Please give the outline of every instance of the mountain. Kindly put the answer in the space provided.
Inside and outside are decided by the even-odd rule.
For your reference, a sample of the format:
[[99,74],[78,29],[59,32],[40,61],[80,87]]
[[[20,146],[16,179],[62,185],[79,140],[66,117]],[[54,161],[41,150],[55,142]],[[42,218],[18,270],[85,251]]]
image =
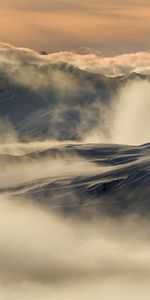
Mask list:
[[[150,145],[137,146],[119,145],[121,143],[127,144],[126,140],[148,142],[149,132],[149,86],[150,76],[134,72],[126,72],[122,75],[112,77],[81,69],[74,65],[64,62],[56,62],[43,52],[37,54],[30,50],[11,49],[10,55],[6,52],[4,61],[0,62],[0,137],[1,144],[0,165],[6,175],[6,181],[3,186],[3,175],[0,187],[0,193],[8,193],[12,197],[24,196],[37,202],[42,201],[54,209],[70,212],[94,210],[114,214],[131,211],[149,213],[149,196],[150,166],[149,161]],[[18,148],[28,148],[32,144],[45,140],[52,141],[57,141],[58,147],[47,147],[40,151],[34,146],[32,151],[12,155],[11,151],[16,143]],[[95,134],[105,138],[105,143],[90,143]],[[2,144],[9,152],[2,151]],[[140,139],[133,139],[135,135],[139,135]],[[10,171],[11,181],[7,180]],[[112,130],[115,138],[111,139]],[[19,174],[21,169],[23,178]],[[123,136],[120,143],[120,137]]]
[[150,144],[146,144],[138,147],[98,144],[79,144],[77,145],[59,145],[43,151],[31,153],[22,156],[4,155],[0,155],[0,163],[1,167],[8,164],[9,168],[14,169],[14,176],[17,177],[17,168],[23,172],[27,172],[24,168],[29,168],[28,172],[29,174],[26,178],[20,180],[20,176],[18,176],[18,181],[11,181],[7,183],[5,188],[1,186],[0,193],[6,193],[11,197],[23,197],[44,204],[51,207],[52,209],[66,213],[84,213],[95,214],[104,212],[112,215],[132,213],[145,214],[150,215],[150,205],[149,201],[150,189]]
[[17,132],[18,138],[23,141],[35,139],[43,139],[47,138],[61,140],[78,140],[90,130],[94,129],[98,125],[103,125],[104,121],[103,115],[105,110],[111,106],[111,101],[116,95],[121,87],[132,81],[139,80],[150,80],[150,76],[133,73],[126,76],[110,77],[103,75],[96,74],[81,70],[79,68],[63,63],[41,65],[35,64],[27,64],[26,62],[22,65],[17,65],[11,72],[7,70],[11,68],[7,63],[0,73],[0,116],[1,120],[9,122],[11,127]]

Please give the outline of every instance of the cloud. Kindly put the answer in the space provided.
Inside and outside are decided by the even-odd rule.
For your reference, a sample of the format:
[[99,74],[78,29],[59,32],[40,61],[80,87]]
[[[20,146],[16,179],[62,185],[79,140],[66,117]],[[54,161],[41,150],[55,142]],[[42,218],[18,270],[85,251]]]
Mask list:
[[75,52],[59,52],[50,54],[44,57],[40,56],[37,52],[26,48],[14,47],[11,45],[3,43],[0,43],[0,63],[2,64],[7,63],[18,66],[19,64],[25,67],[27,66],[28,67],[33,64],[39,66],[52,64],[57,63],[62,63],[62,62],[66,63],[71,64],[83,70],[87,70],[95,73],[104,74],[108,76],[117,76],[131,73],[132,72],[136,72],[141,71],[143,73],[150,74],[150,67],[149,63],[150,59],[150,52],[140,52],[128,54],[124,54],[115,56],[108,57],[103,56],[100,52],[93,52],[87,49],[88,53],[83,54],[79,54]]
[[[90,300],[93,295],[95,300],[99,300],[100,295],[105,300],[127,299],[132,300],[148,300],[149,294],[150,266],[150,231],[149,220],[135,215],[129,215],[124,217],[112,218],[100,213],[90,210],[90,215],[71,216],[63,215],[50,208],[41,197],[40,203],[22,195],[15,196],[12,190],[5,192],[1,190],[0,196],[0,299],[17,300],[36,300],[51,299],[62,300],[77,299]],[[60,178],[79,177],[90,176],[109,171],[115,167],[100,166],[74,156],[65,156],[61,158],[50,159],[46,156],[42,159],[38,155],[37,151],[50,147],[50,142],[44,142],[18,143],[15,140],[15,144],[0,145],[0,149],[5,155],[1,155],[0,172],[0,188],[14,187],[18,184],[22,184],[25,192],[27,182],[28,188],[32,187],[34,179],[39,191],[41,187],[39,181],[57,178],[59,183]],[[11,162],[12,157],[5,154],[14,153],[21,162]],[[28,157],[23,154],[34,151],[36,159],[34,160],[32,155]],[[70,202],[74,204],[75,200],[73,191],[70,195]],[[148,90],[147,82],[141,88]],[[86,151],[91,145],[81,148]],[[20,150],[24,156],[18,157]],[[61,143],[57,148],[61,152]],[[131,87],[129,94],[133,91]],[[5,128],[9,130],[8,124]]]
[[11,3],[7,1],[0,3],[0,6],[4,8],[13,9],[29,10],[30,11],[34,10],[35,11],[48,11],[46,10],[53,11],[76,11],[83,12],[83,10],[86,12],[93,12],[100,9],[111,10],[116,10],[117,6],[120,10],[120,8],[145,6],[149,5],[149,1],[145,0],[141,3],[142,2],[138,0],[126,1],[123,5],[121,0],[117,0],[113,1],[112,0],[108,0],[103,3],[103,1],[95,0],[93,1],[89,0],[85,2],[87,3],[82,3],[79,1],[71,0],[45,0],[43,1],[39,0],[37,1],[33,0],[29,1],[29,0],[24,3],[22,3],[18,0],[12,0]]
[[[78,156],[71,156],[67,159],[65,159],[65,152],[62,158],[59,155],[54,161],[54,158],[39,158],[38,161],[29,156],[30,157],[23,157],[20,159],[15,159],[9,160],[9,156],[2,156],[0,163],[1,168],[0,175],[0,188],[2,189],[14,187],[18,185],[18,186],[22,183],[26,183],[30,181],[38,180],[40,176],[40,178],[44,180],[48,177],[52,179],[61,178],[66,177],[64,178],[69,178],[70,176],[75,177],[79,176],[96,175],[104,172],[107,170],[111,170],[111,167],[106,168],[100,167],[90,163],[85,160],[81,160]],[[17,151],[16,149],[15,155],[18,155],[20,146],[19,144],[16,145]],[[34,148],[38,149],[36,143],[34,144]],[[11,143],[6,147],[12,148]],[[25,149],[28,148],[28,145],[26,145]],[[22,171],[20,175],[20,170]],[[32,164],[32,170],[31,166]],[[11,163],[11,168],[10,166]]]
[[149,119],[150,111],[150,82],[146,80],[143,81],[137,80],[133,81],[130,81],[124,86],[115,94],[114,99],[112,98],[110,106],[103,107],[103,109],[100,114],[102,121],[94,127],[90,132],[90,129],[84,137],[84,142],[88,142],[99,143],[97,142],[107,143],[133,145],[138,145],[143,144],[149,142],[150,138],[150,117]]
[[84,55],[70,52],[60,52],[58,53],[50,54],[49,57],[50,60],[57,62],[63,61],[74,65],[84,70],[92,71],[93,72],[107,75],[108,76],[117,76],[121,75],[128,74],[131,72],[135,72],[142,71],[142,73],[150,74],[150,68],[149,64],[150,58],[150,53],[148,52],[143,52],[128,54],[124,54],[112,57],[105,57],[100,53],[92,53],[92,52]]
[[[80,47],[91,47],[100,50],[107,54],[118,53],[123,53],[124,51],[139,51],[143,49],[149,49],[150,45],[148,40],[149,34],[148,30],[149,24],[149,2],[134,0],[125,2],[108,0],[104,2],[96,0],[94,1],[89,0],[85,2],[70,0],[52,0],[36,1],[34,0],[25,2],[16,0],[6,1],[0,0],[0,24],[3,29],[0,33],[0,40],[9,42],[13,44],[26,46],[37,49],[44,49],[47,51],[54,51],[70,49],[80,49]],[[130,30],[130,36],[128,33]]]
[[[111,57],[104,57],[99,53],[91,53],[81,54],[73,52],[62,52],[50,54],[43,56],[37,52],[29,49],[19,48],[14,47],[8,44],[0,43],[0,61],[2,86],[4,85],[1,102],[1,108],[3,112],[0,127],[1,139],[9,144],[11,135],[20,141],[21,136],[24,140],[31,140],[31,138],[50,139],[53,141],[62,140],[70,141],[68,140],[95,142],[108,142],[130,144],[141,144],[149,141],[149,96],[150,92],[149,87],[150,84],[148,80],[150,72],[150,52],[142,52]],[[135,72],[140,72],[147,75],[146,79],[137,79],[136,74],[130,75]],[[8,86],[7,79],[13,91],[11,95]],[[15,110],[12,109],[11,102],[15,104]]]
[[[142,296],[148,297],[149,265],[150,256],[149,253],[149,230],[148,222],[131,217],[125,220],[112,220],[108,218],[94,219],[90,221],[75,219],[65,218],[32,204],[26,203],[25,199],[15,200],[11,200],[5,195],[0,195],[0,245],[0,290],[2,297],[9,299],[25,299],[28,295],[28,299],[48,299],[52,297],[56,299],[70,299],[70,294],[74,300],[80,295],[84,299],[89,299],[94,288],[95,299],[99,299],[99,295],[103,295],[103,299],[118,299],[122,293],[122,288],[125,288],[126,292],[122,299],[138,299],[139,292],[142,291]],[[115,292],[118,298],[112,298]],[[132,296],[133,290],[135,298]]]
[[150,112],[150,81],[139,82],[141,81],[134,82],[129,84],[123,88],[118,96],[118,100],[114,105],[113,109],[114,113],[112,125],[112,142],[118,143],[131,144],[136,144],[136,145],[148,142],[150,138],[150,120],[149,116]]
[[[93,215],[80,217],[65,217],[44,205],[44,199],[40,198],[40,204],[31,201],[29,197],[14,195],[12,191],[6,192],[5,188],[12,187],[22,184],[25,192],[27,183],[32,185],[32,179],[40,190],[41,186],[38,181],[57,178],[58,182],[63,177],[66,181],[70,176],[74,178],[95,175],[112,170],[116,170],[114,166],[101,166],[94,163],[79,159],[76,155],[72,156],[52,159],[47,157],[39,158],[37,152],[59,143],[55,141],[34,142],[31,138],[30,143],[23,143],[19,141],[17,127],[12,126],[8,118],[0,120],[0,154],[0,186],[1,190],[0,197],[0,295],[1,299],[16,300],[47,300],[51,298],[57,300],[95,299],[112,300],[136,300],[149,300],[150,260],[150,233],[149,220],[133,215],[124,217],[112,218],[98,213]],[[81,138],[89,138],[92,129],[100,143],[102,130],[107,125],[113,142],[140,143],[149,140],[149,106],[150,84],[147,80],[140,81],[136,79],[121,88],[112,100],[112,105],[101,104],[101,99],[94,93],[96,85],[91,83],[94,72],[107,75],[106,80],[113,80],[109,76],[123,74],[128,77],[129,73],[139,69],[148,72],[149,53],[139,53],[108,58],[97,54],[80,55],[76,53],[60,53],[44,56],[34,51],[28,49],[16,48],[11,45],[0,43],[0,64],[2,85],[1,86],[1,108],[5,103],[8,113],[8,105],[13,103],[11,84],[15,87],[15,96],[19,88],[19,98],[17,98],[20,113],[20,102],[26,90],[32,92],[25,100],[27,106],[27,100],[37,101],[35,107],[37,107],[40,95],[42,101],[49,101],[49,107],[43,113],[42,108],[19,125],[23,126],[38,124],[41,129],[41,121],[44,113],[56,137],[61,137],[65,127],[67,133],[79,131]],[[90,80],[86,84],[82,70],[90,70]],[[33,150],[39,159],[34,160],[32,155],[25,155]],[[91,98],[83,97],[81,105],[79,96],[85,96],[84,89]],[[73,191],[70,195],[70,201],[75,202]],[[80,75],[80,80],[76,79],[75,73]],[[96,82],[99,87],[100,81],[101,75]],[[103,122],[98,123],[101,115]],[[7,93],[10,88],[11,98]],[[17,156],[12,157],[6,154],[13,154]],[[56,97],[52,99],[52,91]],[[12,111],[14,105],[10,105]],[[14,111],[18,109],[17,104]],[[61,144],[58,149],[61,151]]]

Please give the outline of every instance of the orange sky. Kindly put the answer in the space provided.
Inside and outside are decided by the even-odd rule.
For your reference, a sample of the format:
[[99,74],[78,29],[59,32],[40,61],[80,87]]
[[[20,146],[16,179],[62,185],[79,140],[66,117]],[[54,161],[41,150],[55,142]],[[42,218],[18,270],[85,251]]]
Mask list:
[[0,0],[0,41],[11,43],[18,46],[23,46],[33,48],[39,50],[43,49],[49,52],[63,50],[76,50],[82,48],[93,48],[101,51],[107,54],[145,50],[150,50],[150,0],[125,0],[87,0],[83,2],[83,0],[28,0],[24,1],[20,0]]

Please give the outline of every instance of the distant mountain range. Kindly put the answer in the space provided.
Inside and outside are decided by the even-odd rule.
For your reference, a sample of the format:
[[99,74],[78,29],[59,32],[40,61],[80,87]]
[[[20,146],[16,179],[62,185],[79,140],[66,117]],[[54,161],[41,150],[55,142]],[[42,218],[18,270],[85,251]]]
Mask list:
[[106,107],[110,105],[112,100],[122,86],[129,82],[136,80],[150,80],[150,76],[134,73],[123,76],[113,77],[109,77],[104,75],[96,74],[81,70],[71,65],[65,63],[49,64],[41,66],[37,65],[29,65],[25,62],[24,67],[15,66],[11,74],[8,64],[0,71],[0,119],[10,124],[17,133],[20,140],[43,139],[48,138],[60,140],[80,140],[83,135],[96,126],[99,122],[103,122],[103,116],[99,105]]

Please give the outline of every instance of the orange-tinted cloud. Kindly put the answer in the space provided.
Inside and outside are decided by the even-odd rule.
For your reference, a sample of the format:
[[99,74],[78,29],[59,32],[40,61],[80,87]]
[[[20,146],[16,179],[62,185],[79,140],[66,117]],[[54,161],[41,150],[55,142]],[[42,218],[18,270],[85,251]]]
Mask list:
[[85,2],[70,0],[26,0],[26,2],[18,0],[4,1],[0,0],[0,25],[2,29],[0,32],[0,40],[14,44],[39,49],[44,49],[48,51],[75,49],[82,47],[86,47],[95,48],[107,53],[141,50],[150,49],[149,33],[150,23],[150,7],[149,0],[140,1],[136,0],[127,1],[123,4],[121,0],[88,0]]

